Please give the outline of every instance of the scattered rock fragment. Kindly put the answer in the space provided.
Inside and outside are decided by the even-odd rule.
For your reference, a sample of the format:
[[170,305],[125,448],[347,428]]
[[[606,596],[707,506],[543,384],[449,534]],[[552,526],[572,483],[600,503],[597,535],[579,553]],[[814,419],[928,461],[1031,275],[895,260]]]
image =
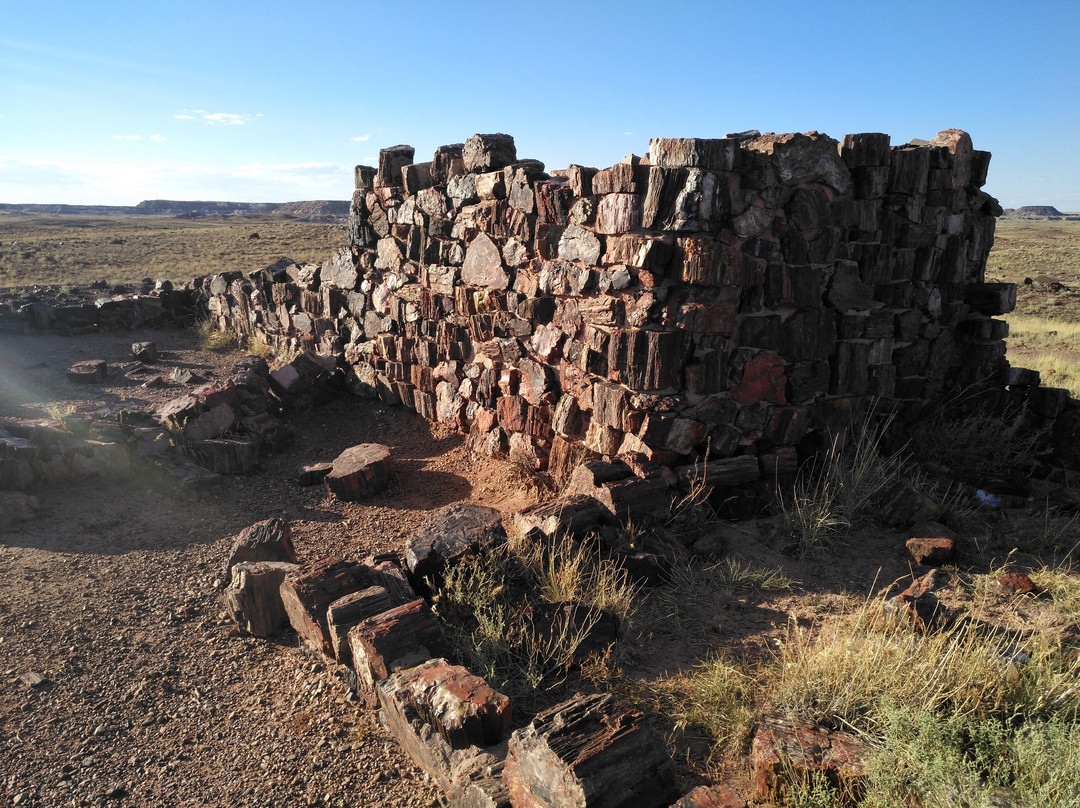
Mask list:
[[68,371],[68,379],[74,382],[82,384],[89,384],[103,381],[107,375],[107,365],[106,361],[97,359],[79,361],[71,366]]
[[750,759],[756,798],[763,801],[773,799],[781,792],[787,778],[803,782],[814,773],[823,773],[833,786],[847,793],[857,793],[865,774],[865,760],[870,750],[851,734],[835,732],[774,715],[765,717],[759,725],[754,737]]
[[147,364],[152,364],[157,361],[158,353],[156,343],[150,341],[134,342],[131,347],[132,356],[137,360]]
[[1003,589],[1014,594],[1029,594],[1036,591],[1036,586],[1033,580],[1026,574],[1018,572],[1009,572],[1001,575],[997,581],[998,585]]

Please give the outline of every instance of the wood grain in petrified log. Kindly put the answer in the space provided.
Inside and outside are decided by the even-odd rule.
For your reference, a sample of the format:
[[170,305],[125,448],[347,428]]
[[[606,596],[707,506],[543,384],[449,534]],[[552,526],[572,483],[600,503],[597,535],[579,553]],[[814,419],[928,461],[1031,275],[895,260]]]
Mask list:
[[243,561],[232,567],[232,578],[223,598],[227,611],[242,631],[260,637],[267,637],[275,633],[289,622],[281,597],[280,586],[286,575],[297,568],[296,564],[279,561]]
[[332,602],[345,595],[371,585],[371,572],[369,567],[363,563],[348,561],[336,556],[330,556],[304,565],[287,575],[281,585],[280,589],[282,600],[292,626],[303,639],[325,654],[333,655],[333,648],[327,622],[327,609]]
[[393,608],[395,604],[385,587],[374,585],[346,595],[332,602],[327,609],[327,623],[335,660],[354,668],[352,653],[348,641],[348,633],[351,628],[369,618]]
[[371,496],[384,490],[389,483],[391,472],[391,456],[389,448],[381,444],[365,443],[348,448],[335,459],[330,472],[324,479],[327,489],[338,499],[344,501],[354,501]]
[[511,804],[509,794],[501,778],[502,767],[498,766],[495,771],[489,774],[483,773],[470,780],[459,782],[450,791],[447,796],[448,805],[452,808],[511,808]]
[[225,581],[229,580],[233,566],[241,562],[268,561],[288,562],[293,565],[298,561],[292,540],[290,523],[286,519],[274,517],[256,523],[244,529],[233,543],[224,569]]
[[433,659],[421,665],[395,673],[378,684],[378,697],[388,727],[408,754],[448,792],[457,780],[468,775],[469,761],[483,763],[483,747],[489,748],[500,740],[510,721],[510,699],[493,690],[481,679],[462,667],[450,664],[444,659]]
[[620,708],[609,694],[579,695],[538,714],[530,725],[512,733],[503,779],[515,808],[664,808],[680,796],[675,784],[675,768],[661,737],[643,724],[641,712]]
[[359,621],[348,630],[347,638],[361,696],[370,707],[377,703],[376,684],[395,671],[424,662],[432,657],[441,645],[439,629],[430,609],[422,599],[416,599],[407,603],[396,605]]
[[258,464],[258,445],[254,441],[219,438],[194,442],[187,445],[185,451],[199,465],[218,474],[249,474],[254,472]]

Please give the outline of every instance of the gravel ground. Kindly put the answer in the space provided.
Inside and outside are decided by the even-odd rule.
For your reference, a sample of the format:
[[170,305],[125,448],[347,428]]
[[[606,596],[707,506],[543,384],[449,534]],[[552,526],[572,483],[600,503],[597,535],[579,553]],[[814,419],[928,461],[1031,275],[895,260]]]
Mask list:
[[[236,533],[256,521],[286,512],[301,562],[334,553],[357,559],[371,553],[401,550],[403,541],[432,508],[458,501],[480,501],[511,511],[535,502],[535,489],[506,465],[470,458],[459,435],[441,432],[407,410],[344,397],[295,418],[296,441],[282,453],[266,457],[254,476],[222,478],[210,491],[193,496],[146,485],[145,479],[87,479],[36,493],[43,503],[37,519],[0,528],[0,806],[132,806],[422,806],[438,804],[437,790],[398,748],[376,717],[352,701],[338,671],[299,646],[291,633],[269,641],[238,635],[219,603],[223,560]],[[150,338],[166,351],[161,367],[191,366],[209,379],[226,379],[234,356],[198,350],[187,331],[73,337],[0,335],[0,416],[30,417],[99,401],[146,406],[183,392],[179,386],[149,392],[114,372],[103,386],[79,387],[63,378],[67,366],[82,358],[104,358],[113,366],[128,360],[130,343]],[[369,503],[338,503],[320,487],[300,488],[294,481],[298,464],[332,459],[348,445],[369,441],[385,442],[393,451],[395,478],[390,490]]]

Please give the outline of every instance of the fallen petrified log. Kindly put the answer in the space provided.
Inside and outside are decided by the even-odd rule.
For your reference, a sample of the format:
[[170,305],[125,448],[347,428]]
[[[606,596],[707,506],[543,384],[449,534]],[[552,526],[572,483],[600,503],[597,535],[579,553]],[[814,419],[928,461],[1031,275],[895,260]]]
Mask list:
[[666,808],[680,796],[675,781],[675,767],[660,736],[643,724],[640,711],[620,708],[610,694],[578,695],[537,715],[529,726],[514,732],[509,743],[509,754],[502,774],[514,808]]
[[327,610],[331,603],[343,596],[370,586],[370,569],[362,563],[348,561],[336,556],[330,556],[301,566],[286,576],[280,587],[281,596],[291,624],[303,640],[326,655],[332,655],[334,651],[327,621]]

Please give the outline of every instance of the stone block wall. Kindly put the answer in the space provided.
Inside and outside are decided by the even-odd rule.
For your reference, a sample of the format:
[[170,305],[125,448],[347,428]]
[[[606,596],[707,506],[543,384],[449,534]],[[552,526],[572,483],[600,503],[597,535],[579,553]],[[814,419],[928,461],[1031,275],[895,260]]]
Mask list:
[[512,137],[495,133],[437,149],[430,162],[417,163],[408,145],[381,150],[378,167],[357,166],[347,248],[320,266],[282,263],[250,276],[216,276],[201,287],[217,323],[260,333],[275,348],[312,349],[335,356],[354,392],[378,395],[467,432],[474,447],[562,477],[582,456],[619,455],[650,468],[690,464],[703,457],[757,456],[764,474],[793,466],[801,442],[846,425],[852,413],[873,399],[911,416],[965,386],[1004,384],[1006,322],[993,318],[1013,309],[1015,287],[983,282],[999,205],[982,190],[990,157],[959,130],[946,130],[931,141],[893,147],[885,134],[846,135],[840,142],[822,134],[743,134],[719,139],[653,138],[648,153],[602,170],[575,165],[548,174],[539,161],[518,159]]

